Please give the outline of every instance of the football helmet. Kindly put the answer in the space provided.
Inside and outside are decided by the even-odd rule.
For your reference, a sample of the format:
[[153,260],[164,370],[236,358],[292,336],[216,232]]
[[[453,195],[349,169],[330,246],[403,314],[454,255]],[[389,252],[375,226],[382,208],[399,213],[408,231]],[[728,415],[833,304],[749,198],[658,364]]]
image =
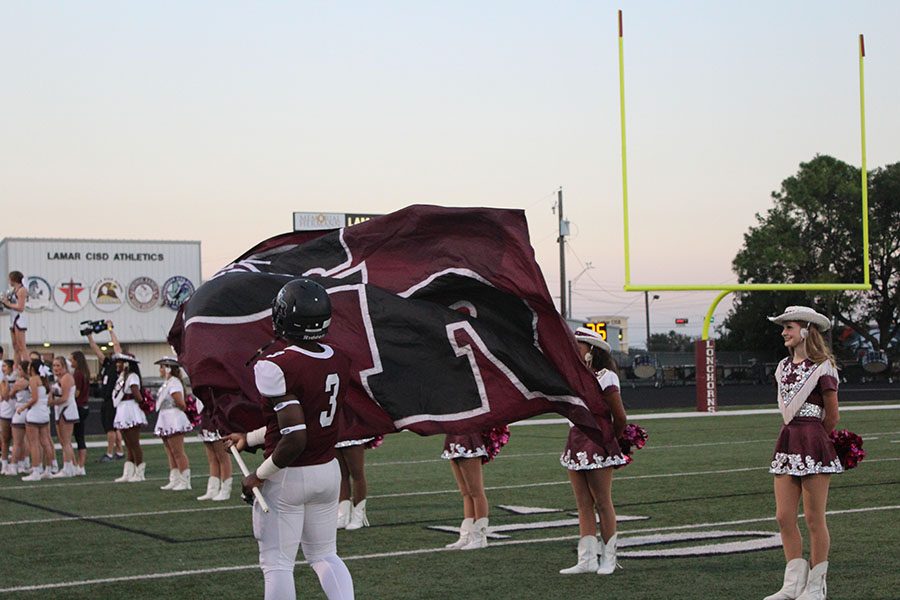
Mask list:
[[304,341],[317,340],[325,337],[331,320],[331,304],[327,291],[319,284],[309,278],[297,278],[283,286],[273,301],[272,314],[273,326],[276,336],[295,341]]

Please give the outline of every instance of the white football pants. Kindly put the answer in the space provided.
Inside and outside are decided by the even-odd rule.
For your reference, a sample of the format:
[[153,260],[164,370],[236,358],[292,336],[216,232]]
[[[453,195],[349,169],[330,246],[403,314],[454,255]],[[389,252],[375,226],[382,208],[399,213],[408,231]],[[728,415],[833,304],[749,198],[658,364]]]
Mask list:
[[315,571],[329,600],[352,600],[354,596],[352,579],[348,570],[336,553],[336,530],[338,497],[340,482],[340,470],[336,459],[326,464],[301,467],[289,467],[281,470],[262,486],[261,491],[270,508],[270,513],[264,513],[256,502],[253,508],[253,530],[259,546],[261,567],[265,581],[265,600],[295,600],[296,594],[293,574],[298,548],[302,547],[303,555]]

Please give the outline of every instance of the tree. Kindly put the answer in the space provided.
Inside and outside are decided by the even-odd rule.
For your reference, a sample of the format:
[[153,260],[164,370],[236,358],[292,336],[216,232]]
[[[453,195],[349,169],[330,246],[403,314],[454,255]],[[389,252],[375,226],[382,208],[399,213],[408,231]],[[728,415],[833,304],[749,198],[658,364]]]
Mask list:
[[[744,236],[744,244],[732,262],[739,282],[774,283],[840,282],[855,283],[863,281],[861,200],[859,187],[860,170],[830,156],[818,155],[810,161],[801,164],[798,173],[784,180],[779,191],[773,193],[774,206],[763,215],[756,214],[757,222]],[[804,304],[811,305],[857,332],[876,348],[897,356],[900,329],[900,162],[875,170],[869,174],[869,211],[871,292],[744,292],[738,294],[733,308],[719,330],[722,336],[717,345],[723,349],[745,349],[767,352],[774,358],[783,355],[783,346],[779,336],[763,317],[781,313],[787,305]],[[870,333],[872,323],[878,335]]]
[[675,332],[674,330],[670,330],[667,334],[651,334],[648,343],[648,351],[659,352],[692,352],[694,347],[694,340],[689,336]]

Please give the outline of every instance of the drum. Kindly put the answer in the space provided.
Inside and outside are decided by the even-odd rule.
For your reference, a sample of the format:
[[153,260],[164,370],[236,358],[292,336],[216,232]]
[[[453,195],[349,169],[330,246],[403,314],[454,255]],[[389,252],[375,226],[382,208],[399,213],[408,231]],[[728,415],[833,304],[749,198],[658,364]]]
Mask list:
[[877,374],[885,371],[888,366],[888,359],[885,351],[877,350],[871,350],[866,352],[861,361],[863,369],[868,373]]
[[657,367],[652,356],[648,355],[638,355],[634,357],[633,370],[636,377],[644,379],[653,377],[656,373]]

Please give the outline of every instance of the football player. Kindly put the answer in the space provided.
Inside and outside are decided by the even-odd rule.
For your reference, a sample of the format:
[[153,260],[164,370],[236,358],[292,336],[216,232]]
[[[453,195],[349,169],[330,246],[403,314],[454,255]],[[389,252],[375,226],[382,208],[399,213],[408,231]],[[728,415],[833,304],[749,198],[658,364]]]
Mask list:
[[262,409],[268,425],[247,434],[230,434],[229,439],[240,450],[248,446],[264,446],[265,461],[241,482],[244,496],[252,498],[253,488],[258,487],[270,508],[266,514],[256,502],[253,509],[253,530],[259,546],[261,568],[264,574],[266,600],[296,599],[293,570],[299,545],[329,600],[348,600],[354,598],[353,582],[348,569],[336,553],[336,525],[340,472],[334,449],[337,439],[337,418],[349,379],[349,361],[342,353],[319,341],[326,335],[331,319],[331,305],[326,289],[310,279],[300,278],[287,283],[273,301],[272,318],[276,337],[293,344],[258,361],[254,368],[256,385],[262,397]]

